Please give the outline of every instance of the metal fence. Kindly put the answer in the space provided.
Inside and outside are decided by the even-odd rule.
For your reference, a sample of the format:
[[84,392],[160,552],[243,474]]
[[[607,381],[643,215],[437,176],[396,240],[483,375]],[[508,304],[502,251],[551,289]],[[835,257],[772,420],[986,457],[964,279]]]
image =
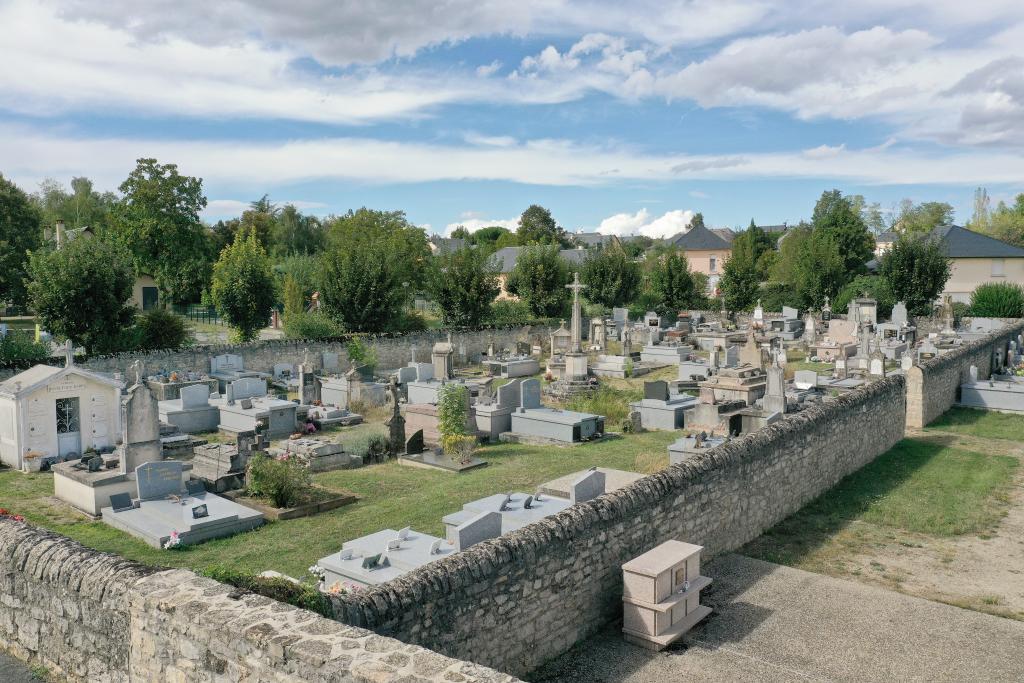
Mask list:
[[187,305],[177,305],[173,306],[174,312],[194,322],[219,325],[226,325],[226,323],[219,315],[214,306],[204,306],[200,304],[191,304]]

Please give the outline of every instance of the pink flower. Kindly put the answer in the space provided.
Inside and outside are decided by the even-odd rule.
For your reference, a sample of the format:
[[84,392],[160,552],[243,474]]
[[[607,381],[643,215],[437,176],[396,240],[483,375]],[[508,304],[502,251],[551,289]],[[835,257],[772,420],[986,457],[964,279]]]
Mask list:
[[15,515],[11,518],[15,521],[20,522],[24,522],[25,518],[21,515]]

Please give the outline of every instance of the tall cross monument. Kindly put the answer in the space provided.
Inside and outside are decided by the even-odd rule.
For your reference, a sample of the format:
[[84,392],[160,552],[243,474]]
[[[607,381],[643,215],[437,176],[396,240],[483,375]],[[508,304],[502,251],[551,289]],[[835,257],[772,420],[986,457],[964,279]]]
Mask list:
[[587,287],[579,282],[579,273],[575,271],[573,283],[565,286],[573,291],[573,302],[570,335],[571,333],[570,346],[570,353],[582,354],[581,337],[581,308],[579,300],[579,291]]

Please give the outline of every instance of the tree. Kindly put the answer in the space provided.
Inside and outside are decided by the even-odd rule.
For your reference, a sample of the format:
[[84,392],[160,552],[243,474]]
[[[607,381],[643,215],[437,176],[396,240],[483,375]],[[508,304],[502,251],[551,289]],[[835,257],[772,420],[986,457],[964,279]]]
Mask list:
[[791,286],[801,308],[818,308],[822,306],[826,297],[834,300],[840,291],[856,274],[849,271],[837,241],[837,236],[825,231],[812,229],[807,237],[800,243],[791,272],[792,278]]
[[109,353],[120,349],[124,341],[125,330],[131,326],[136,312],[130,304],[135,278],[130,257],[118,246],[100,238],[74,240],[58,250],[38,250],[30,254],[28,292],[30,305],[36,314],[42,327],[58,338],[68,339],[85,346],[90,353]]
[[198,300],[208,281],[208,266],[211,256],[206,231],[198,216],[208,203],[202,192],[202,179],[181,175],[175,164],[160,165],[155,158],[137,160],[137,166],[119,188],[123,195],[113,214],[113,233],[116,240],[132,254],[137,271],[153,275],[164,294],[174,302],[184,303]]
[[990,206],[990,199],[986,189],[982,187],[978,187],[975,191],[974,200],[974,208],[971,220],[968,222],[967,227],[972,230],[979,232],[986,232],[989,227],[990,215],[991,211]]
[[409,283],[405,288],[410,295],[421,286],[425,270],[430,261],[431,254],[425,231],[409,223],[403,211],[382,211],[362,208],[357,211],[350,211],[341,217],[331,217],[327,222],[327,251],[345,250],[349,243],[365,238],[386,249],[391,269],[397,277],[399,283]]
[[[825,234],[833,241],[843,261],[843,266],[848,275],[847,280],[866,271],[866,262],[874,256],[874,241],[863,220],[850,198],[844,197],[839,190],[825,191],[818,201],[812,215],[813,232]],[[819,247],[823,245],[822,236],[818,235]]]
[[233,341],[243,343],[256,339],[260,330],[267,325],[271,309],[275,303],[274,278],[266,252],[258,240],[255,233],[251,230],[238,232],[233,243],[222,252],[213,269],[211,294],[218,310],[232,328]]
[[26,193],[0,174],[0,299],[11,302],[17,306],[24,305],[26,298],[25,278],[29,251],[35,249],[41,244],[42,236],[41,216],[39,211],[30,200]]
[[85,177],[74,177],[71,181],[71,189],[70,193],[60,182],[49,178],[42,181],[39,191],[32,195],[32,200],[40,209],[44,226],[52,228],[58,220],[64,221],[65,225],[70,228],[91,227],[96,234],[101,234],[109,227],[111,211],[118,201],[113,192],[98,193],[94,191],[92,181]]
[[456,229],[452,231],[450,237],[454,239],[463,239],[472,242],[472,233],[465,227],[460,225]]
[[720,285],[725,297],[725,303],[728,310],[737,311],[750,310],[760,296],[761,282],[768,278],[768,259],[764,255],[773,252],[770,238],[751,220],[750,226],[733,240],[731,254],[724,267]]
[[639,264],[625,253],[622,248],[613,245],[603,248],[590,250],[580,269],[582,281],[587,285],[586,298],[607,308],[622,306],[632,301],[637,293],[641,283],[641,269]]
[[137,316],[131,335],[132,339],[131,347],[140,350],[174,349],[189,345],[194,341],[191,329],[184,317],[162,308],[154,308]]
[[694,280],[688,269],[688,264],[684,254],[678,250],[660,257],[650,272],[651,293],[655,304],[655,310],[661,315],[673,315],[682,310],[692,307],[703,298],[703,293],[697,290]]
[[880,204],[876,202],[869,204],[862,195],[851,195],[849,198],[854,209],[861,217],[870,232],[877,235],[885,231],[887,227],[885,220],[882,213]]
[[950,204],[942,202],[924,202],[916,205],[909,199],[905,199],[900,202],[897,216],[894,222],[894,229],[902,234],[930,233],[934,228],[951,224],[954,216],[954,209]]
[[549,210],[538,205],[531,205],[521,215],[517,232],[518,241],[522,245],[530,245],[539,244],[543,245],[556,244],[562,245],[567,241],[564,230],[557,225]]
[[436,257],[428,270],[425,283],[426,289],[440,308],[445,326],[470,327],[478,325],[489,313],[491,303],[500,291],[497,267],[491,262],[489,254],[478,249],[466,247]]
[[[991,213],[987,228],[984,232],[997,239],[1019,246],[1024,247],[1024,192],[1016,196],[1014,204],[1009,206],[1001,200],[995,210]],[[972,224],[971,229],[975,229]]]
[[926,235],[912,235],[902,235],[882,257],[879,266],[879,273],[887,282],[896,300],[905,302],[909,312],[913,314],[925,314],[930,312],[934,301],[938,298],[951,274],[951,265],[943,250],[941,242]]
[[509,292],[525,301],[534,315],[545,317],[552,317],[560,315],[564,312],[568,298],[568,291],[565,286],[571,279],[569,265],[560,257],[558,245],[538,245],[523,248],[517,259],[514,269],[509,273],[506,288]]
[[317,217],[303,214],[292,204],[286,204],[275,217],[272,233],[273,254],[280,257],[295,255],[313,254],[322,250],[325,242],[325,235],[322,223]]
[[283,292],[284,314],[284,319],[286,324],[293,318],[297,318],[305,313],[305,299],[301,287],[296,279],[292,276],[286,274],[284,278]]
[[698,227],[704,228],[705,226],[703,214],[700,212],[695,213],[688,226],[688,227],[691,230]]
[[888,317],[896,301],[895,297],[887,280],[883,277],[875,275],[861,275],[850,281],[837,295],[831,303],[834,312],[849,312],[849,304],[855,299],[866,295],[876,301],[878,316],[883,317]]

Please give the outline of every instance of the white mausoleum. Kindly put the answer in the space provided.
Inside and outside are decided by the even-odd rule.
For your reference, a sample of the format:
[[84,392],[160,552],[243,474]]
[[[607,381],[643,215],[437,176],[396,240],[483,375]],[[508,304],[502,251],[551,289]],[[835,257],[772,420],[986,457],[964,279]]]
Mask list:
[[121,382],[73,365],[69,351],[67,365],[63,368],[44,365],[38,365],[0,383],[0,461],[13,468],[36,471],[44,461],[59,461],[72,454],[81,454],[90,447],[97,449],[114,447],[121,430]]

